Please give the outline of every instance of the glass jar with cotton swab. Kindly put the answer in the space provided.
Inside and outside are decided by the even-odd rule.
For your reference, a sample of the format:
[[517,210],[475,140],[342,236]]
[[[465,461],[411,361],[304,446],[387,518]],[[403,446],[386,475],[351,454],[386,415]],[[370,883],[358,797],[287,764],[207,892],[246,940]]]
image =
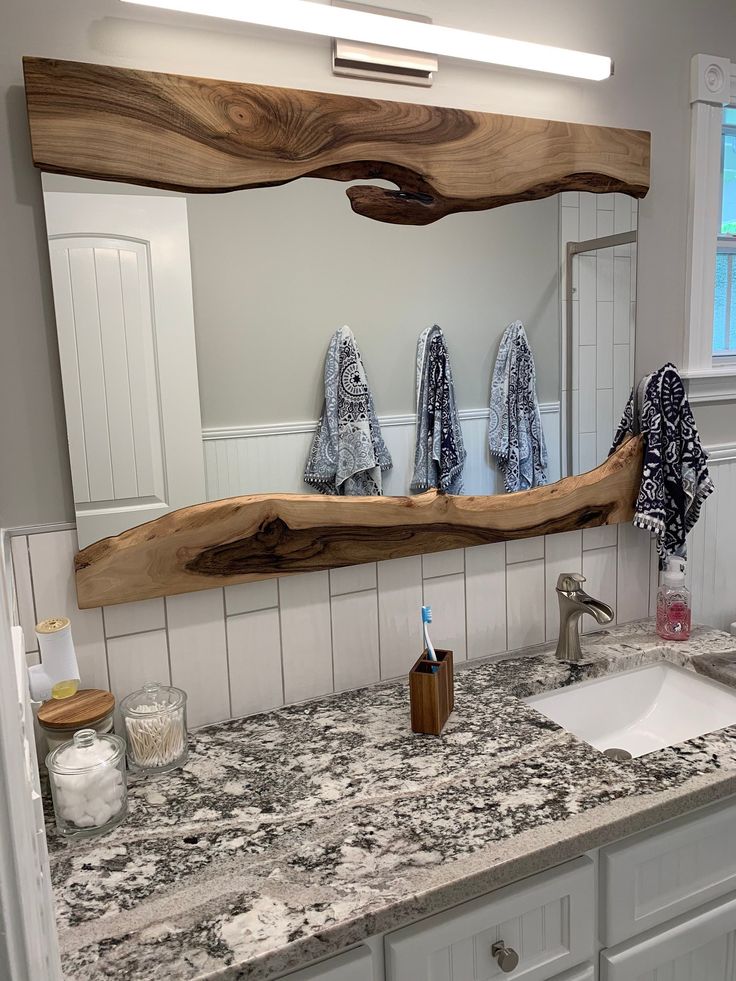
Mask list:
[[129,767],[133,770],[149,773],[164,773],[181,766],[186,762],[188,755],[186,711],[187,694],[179,688],[151,682],[124,698],[119,708],[124,722]]

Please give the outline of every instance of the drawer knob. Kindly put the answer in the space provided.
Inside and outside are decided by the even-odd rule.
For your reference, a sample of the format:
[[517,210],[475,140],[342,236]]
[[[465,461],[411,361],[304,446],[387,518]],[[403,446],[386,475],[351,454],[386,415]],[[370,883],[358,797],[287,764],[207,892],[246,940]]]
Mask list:
[[519,954],[512,948],[506,946],[502,940],[500,940],[492,945],[491,951],[492,955],[496,960],[502,972],[506,973],[510,973],[518,966],[519,960]]

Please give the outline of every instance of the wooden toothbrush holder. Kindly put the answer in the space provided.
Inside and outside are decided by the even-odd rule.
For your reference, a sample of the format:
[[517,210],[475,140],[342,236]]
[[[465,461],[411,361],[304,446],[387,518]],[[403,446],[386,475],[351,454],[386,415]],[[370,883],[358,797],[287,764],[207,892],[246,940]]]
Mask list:
[[410,670],[409,677],[411,716],[412,732],[440,735],[443,728],[454,706],[453,651],[436,649],[437,661],[428,660],[426,649]]

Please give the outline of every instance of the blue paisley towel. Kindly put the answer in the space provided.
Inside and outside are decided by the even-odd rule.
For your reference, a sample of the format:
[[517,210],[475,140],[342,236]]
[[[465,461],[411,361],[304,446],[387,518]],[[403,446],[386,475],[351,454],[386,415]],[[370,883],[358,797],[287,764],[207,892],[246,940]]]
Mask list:
[[501,340],[492,378],[490,408],[489,434],[488,438],[490,451],[504,475],[504,483],[507,493],[523,490],[547,483],[547,454],[537,397],[534,359],[522,323],[518,320],[507,327]]
[[343,326],[332,337],[325,360],[324,373],[325,400],[321,420],[314,438],[304,474],[304,481],[324,494],[370,496],[382,494],[382,472],[392,467],[391,457],[383,441],[364,367],[354,336],[349,327]]
[[645,452],[641,484],[636,504],[634,523],[637,527],[653,532],[657,537],[657,546],[661,561],[669,555],[686,556],[686,535],[697,521],[703,500],[715,489],[707,467],[707,456],[703,449],[682,380],[676,367],[670,362],[649,377],[645,387],[637,425],[634,391],[631,395],[613,442],[612,453],[630,435],[640,431],[645,440]]
[[451,367],[444,334],[437,324],[420,334],[417,347],[416,401],[417,407],[415,464],[411,490],[421,492],[435,486],[447,494],[462,494],[462,475],[466,454],[457,409]]

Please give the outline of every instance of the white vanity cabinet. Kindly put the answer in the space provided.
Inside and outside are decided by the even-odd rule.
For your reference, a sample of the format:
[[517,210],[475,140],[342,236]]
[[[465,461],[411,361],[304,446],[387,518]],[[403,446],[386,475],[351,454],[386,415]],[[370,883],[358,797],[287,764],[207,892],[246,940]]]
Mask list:
[[736,977],[736,894],[729,898],[709,904],[696,913],[679,918],[667,927],[654,931],[601,953],[601,981],[734,981]]
[[361,946],[344,954],[338,955],[324,962],[288,975],[282,981],[376,981],[373,955],[367,947]]
[[507,974],[520,981],[545,981],[589,959],[594,952],[594,865],[589,858],[581,858],[557,869],[528,879],[390,934],[386,938],[386,981],[483,981]]

